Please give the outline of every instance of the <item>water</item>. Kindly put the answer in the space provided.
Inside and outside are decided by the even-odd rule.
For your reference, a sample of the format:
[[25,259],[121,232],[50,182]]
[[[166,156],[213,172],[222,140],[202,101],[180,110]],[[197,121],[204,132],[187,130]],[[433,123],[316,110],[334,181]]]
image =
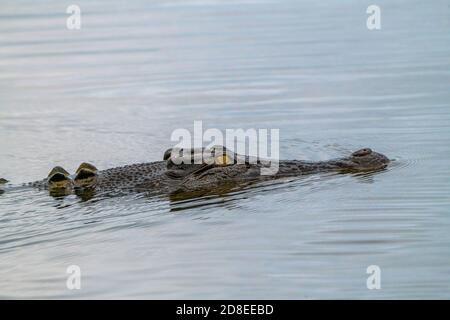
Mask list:
[[[193,129],[193,120],[202,120],[205,128],[280,128],[280,157],[323,161],[368,146],[396,160],[385,172],[362,176],[314,176],[218,196],[179,202],[164,197],[150,198],[140,195],[83,201],[75,196],[57,199],[37,190],[7,192],[0,196],[0,298],[367,298],[450,298],[450,188],[448,177],[450,166],[450,80],[449,1],[379,1],[383,29],[370,32],[366,27],[368,1],[320,1],[230,0],[140,1],[76,1],[82,11],[82,30],[66,30],[66,4],[56,0],[34,1],[1,0],[0,18],[0,176],[17,183],[41,179],[56,164],[73,172],[82,161],[90,161],[100,168],[161,159],[164,150],[171,146],[170,135],[177,128]],[[82,273],[82,290],[66,289],[66,267],[78,264]],[[366,289],[366,267],[377,264],[381,269],[381,290]]]

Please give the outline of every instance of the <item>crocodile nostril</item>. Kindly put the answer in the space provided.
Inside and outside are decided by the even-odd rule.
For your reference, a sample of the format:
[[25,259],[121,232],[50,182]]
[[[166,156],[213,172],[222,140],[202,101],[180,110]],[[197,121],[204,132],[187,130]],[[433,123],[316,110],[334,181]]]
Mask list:
[[364,148],[362,149],[361,149],[357,151],[356,151],[351,155],[355,157],[360,157],[364,156],[369,155],[373,152],[372,151],[370,148]]

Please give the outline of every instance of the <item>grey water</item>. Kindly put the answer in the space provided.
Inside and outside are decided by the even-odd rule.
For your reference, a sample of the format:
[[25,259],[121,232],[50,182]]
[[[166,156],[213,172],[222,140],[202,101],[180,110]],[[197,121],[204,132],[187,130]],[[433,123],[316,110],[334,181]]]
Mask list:
[[[202,120],[204,128],[276,128],[280,130],[280,156],[284,159],[324,160],[345,155],[361,147],[370,147],[394,160],[386,171],[365,175],[310,176],[220,195],[182,201],[147,197],[141,194],[101,199],[81,199],[75,196],[55,198],[40,190],[11,190],[0,195],[0,298],[76,298],[201,299],[224,298],[306,299],[345,298],[368,299],[449,299],[450,291],[450,1],[375,1],[381,10],[381,30],[368,30],[366,9],[373,1],[206,0],[110,1],[74,1],[81,9],[81,30],[68,30],[66,24],[68,3],[54,0],[33,1],[1,0],[0,5],[0,176],[16,184],[41,179],[57,164],[73,172],[81,162],[89,161],[101,169],[134,163],[160,160],[165,149],[171,147],[170,134],[177,128],[193,129],[194,120]],[[69,290],[66,285],[69,265],[81,267],[81,289]],[[368,290],[368,266],[379,266],[381,289]]]

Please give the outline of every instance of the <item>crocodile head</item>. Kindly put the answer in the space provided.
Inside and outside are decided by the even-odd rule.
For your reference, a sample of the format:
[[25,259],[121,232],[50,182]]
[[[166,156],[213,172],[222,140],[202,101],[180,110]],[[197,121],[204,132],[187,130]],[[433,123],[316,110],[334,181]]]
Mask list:
[[271,163],[260,159],[258,162],[236,161],[229,161],[227,155],[216,156],[214,163],[201,166],[195,170],[193,170],[183,176],[183,180],[180,186],[180,192],[206,190],[212,190],[218,188],[232,189],[236,186],[243,185],[259,180],[264,180],[292,176],[299,176],[310,173],[319,172],[327,172],[332,171],[353,173],[360,172],[376,171],[384,169],[388,164],[390,160],[382,154],[375,152],[368,148],[365,148],[352,153],[349,157],[319,162],[297,161],[279,161],[280,171],[273,175],[265,176],[261,175],[261,169]]

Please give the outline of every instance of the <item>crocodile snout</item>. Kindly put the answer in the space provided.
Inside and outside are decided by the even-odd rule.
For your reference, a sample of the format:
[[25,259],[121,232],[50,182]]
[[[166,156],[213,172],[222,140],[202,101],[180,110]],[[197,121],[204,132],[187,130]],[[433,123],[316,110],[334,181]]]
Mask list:
[[360,157],[370,155],[372,152],[373,151],[369,148],[365,148],[358,150],[352,153],[352,156],[355,157]]

